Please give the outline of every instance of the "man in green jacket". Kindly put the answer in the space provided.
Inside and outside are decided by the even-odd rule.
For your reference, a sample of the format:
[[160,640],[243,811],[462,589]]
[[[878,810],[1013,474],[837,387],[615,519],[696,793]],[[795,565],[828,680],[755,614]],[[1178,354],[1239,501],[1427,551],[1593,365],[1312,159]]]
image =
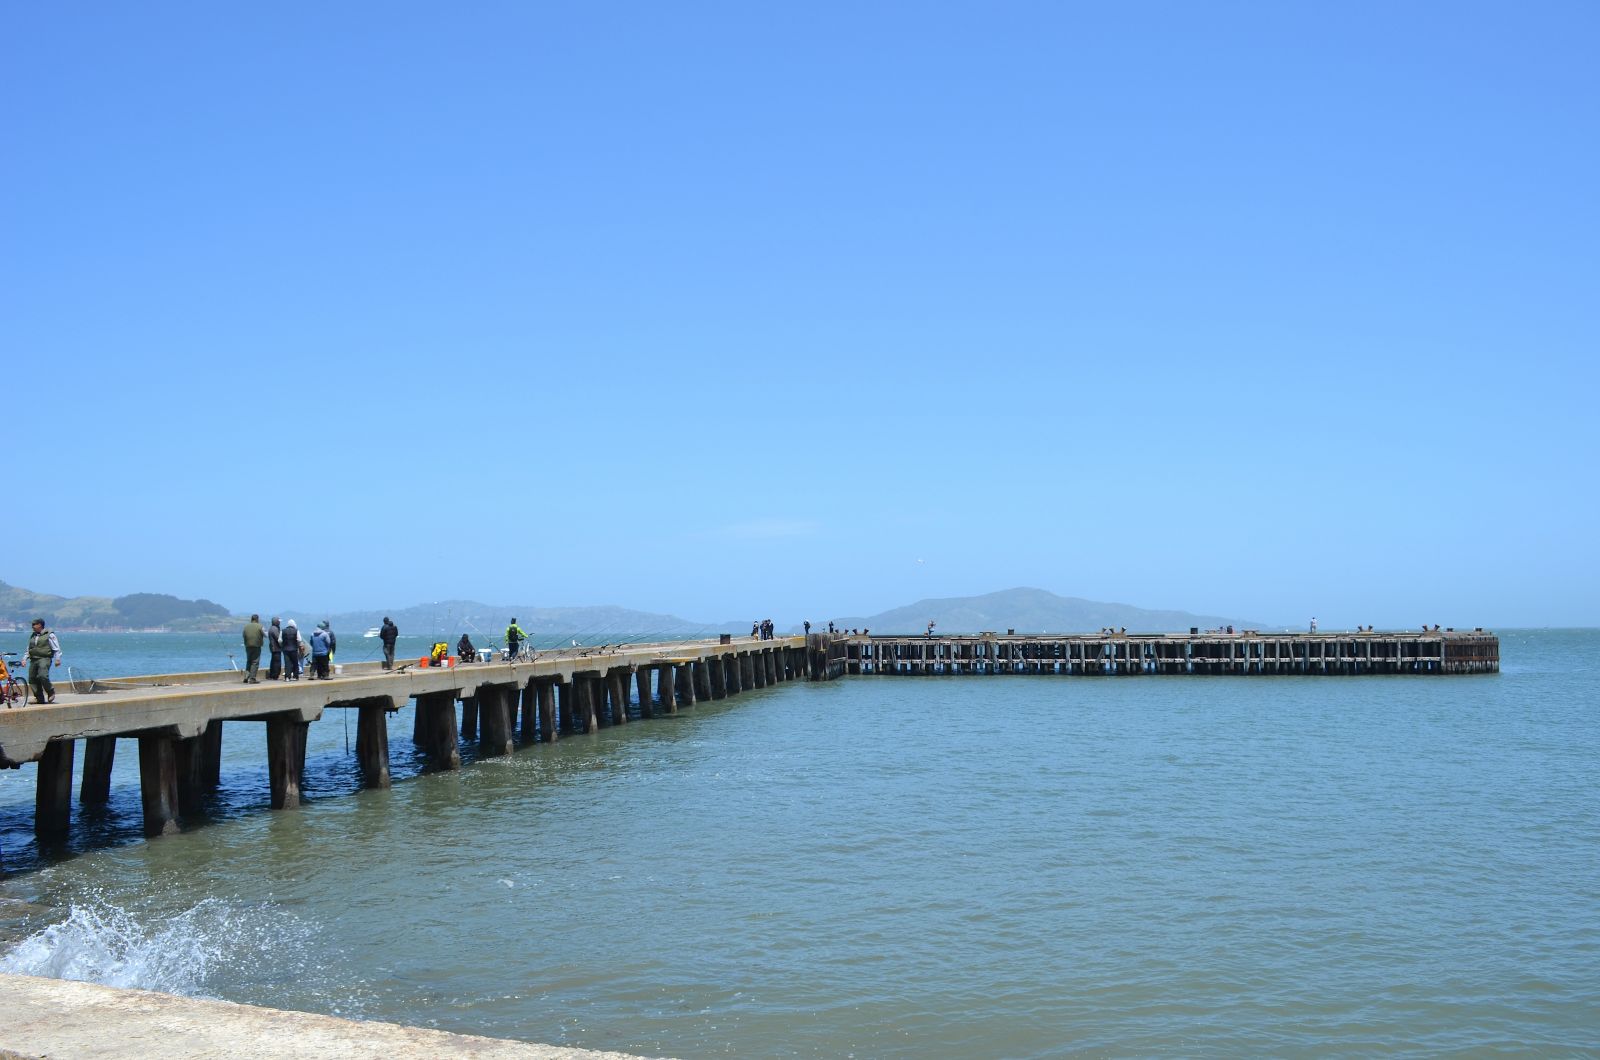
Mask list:
[[243,641],[246,651],[246,671],[244,683],[259,683],[258,676],[260,658],[265,638],[265,631],[260,623],[258,614],[252,614],[243,629]]
[[53,703],[55,699],[55,689],[49,677],[50,665],[60,667],[61,651],[58,639],[53,631],[47,631],[42,617],[32,621],[32,633],[28,645],[28,683],[32,687],[35,703]]
[[521,644],[528,639],[526,634],[517,623],[517,619],[513,616],[505,634],[509,658],[515,660],[521,649]]

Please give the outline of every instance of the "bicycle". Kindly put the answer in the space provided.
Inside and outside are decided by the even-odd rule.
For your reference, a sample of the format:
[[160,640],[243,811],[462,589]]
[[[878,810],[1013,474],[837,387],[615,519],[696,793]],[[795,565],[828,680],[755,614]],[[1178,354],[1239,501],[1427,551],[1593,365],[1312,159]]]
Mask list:
[[28,698],[28,687],[25,681],[14,674],[11,669],[20,662],[18,653],[0,653],[0,700],[3,700],[5,709],[26,706]]

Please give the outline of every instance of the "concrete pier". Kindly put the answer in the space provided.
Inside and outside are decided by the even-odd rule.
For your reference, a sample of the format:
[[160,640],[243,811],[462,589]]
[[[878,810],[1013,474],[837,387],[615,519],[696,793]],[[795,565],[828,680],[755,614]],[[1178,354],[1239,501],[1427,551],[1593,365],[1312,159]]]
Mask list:
[[204,792],[219,786],[223,724],[265,723],[268,766],[267,805],[288,810],[301,803],[308,725],[330,709],[357,710],[356,756],[364,786],[383,789],[391,784],[387,716],[414,700],[413,739],[432,770],[460,769],[462,737],[476,741],[483,756],[506,755],[525,747],[628,723],[636,699],[639,719],[651,719],[801,677],[821,682],[849,675],[1001,675],[1118,676],[1151,675],[1449,675],[1499,672],[1499,640],[1493,633],[1447,631],[1267,634],[1247,630],[1236,633],[1047,635],[985,633],[955,636],[856,636],[821,634],[764,641],[745,638],[541,653],[521,661],[381,670],[377,664],[355,664],[334,680],[241,685],[233,673],[163,675],[112,680],[91,693],[59,691],[57,703],[0,712],[0,767],[37,763],[35,831],[42,845],[61,841],[72,827],[71,788],[75,741],[84,740],[80,804],[106,803],[118,738],[137,739],[145,834],[169,834],[204,816]]
[[1145,634],[1135,633],[1054,635],[989,633],[953,636],[834,636],[822,648],[822,668],[826,674],[937,675],[1049,674],[1067,676],[1202,675],[1336,675],[1497,673],[1499,668],[1499,640],[1484,631],[1268,633],[1247,630],[1234,633]]

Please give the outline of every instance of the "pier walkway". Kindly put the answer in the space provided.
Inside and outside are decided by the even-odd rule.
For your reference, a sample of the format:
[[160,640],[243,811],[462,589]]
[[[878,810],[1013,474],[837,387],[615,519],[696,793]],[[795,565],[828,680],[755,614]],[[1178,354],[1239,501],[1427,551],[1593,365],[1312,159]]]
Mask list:
[[1187,634],[1110,633],[1061,635],[1023,634],[848,636],[828,648],[829,671],[835,674],[923,675],[1042,674],[1089,676],[1154,674],[1217,675],[1275,674],[1280,675],[1453,674],[1499,672],[1499,640],[1479,628],[1471,632],[1394,632],[1262,633],[1252,630],[1233,633],[1194,630]]
[[535,653],[532,659],[435,667],[400,665],[388,672],[375,663],[350,666],[329,680],[269,681],[246,685],[238,672],[140,677],[98,682],[88,691],[59,687],[56,703],[0,711],[0,767],[38,762],[34,831],[43,842],[61,839],[69,827],[76,742],[85,743],[79,799],[84,805],[107,802],[118,739],[137,740],[145,834],[151,836],[178,831],[185,815],[197,815],[205,789],[220,785],[222,726],[235,723],[264,723],[272,809],[292,808],[300,803],[308,725],[332,708],[358,711],[356,752],[365,786],[390,786],[387,715],[415,700],[413,739],[435,769],[459,769],[461,739],[477,740],[480,756],[510,754],[519,739],[526,744],[628,723],[633,703],[643,719],[808,675],[821,677],[822,651],[806,652],[804,638],[723,638],[717,640],[567,649]]
[[60,842],[70,827],[76,744],[84,742],[79,803],[106,803],[119,739],[137,741],[144,833],[150,837],[181,830],[185,817],[200,818],[206,790],[220,786],[222,726],[252,722],[265,725],[270,807],[282,810],[300,805],[309,724],[335,708],[358,712],[356,755],[366,787],[390,786],[387,716],[414,700],[413,739],[431,769],[458,770],[462,740],[476,741],[479,756],[503,755],[527,745],[642,719],[795,679],[830,680],[849,675],[1053,675],[1091,677],[1151,675],[1442,675],[1499,672],[1499,640],[1480,629],[1469,632],[1191,633],[1185,634],[998,634],[895,636],[824,634],[768,640],[726,636],[713,640],[538,651],[531,659],[433,667],[410,664],[385,672],[375,662],[347,666],[331,680],[243,684],[237,672],[124,678],[58,692],[57,703],[0,711],[0,768],[36,763],[35,832],[42,844]]

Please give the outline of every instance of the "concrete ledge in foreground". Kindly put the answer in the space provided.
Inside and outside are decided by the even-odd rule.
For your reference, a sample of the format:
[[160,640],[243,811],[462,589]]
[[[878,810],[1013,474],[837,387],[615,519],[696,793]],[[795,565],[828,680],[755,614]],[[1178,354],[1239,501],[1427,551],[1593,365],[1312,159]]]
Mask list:
[[160,1056],[165,1060],[209,1060],[221,1056],[240,1058],[340,1058],[391,1058],[397,1060],[462,1057],[477,1060],[632,1060],[625,1054],[541,1045],[215,1001],[193,999],[146,991],[118,989],[94,984],[17,975],[0,975],[0,1058],[67,1060]]

